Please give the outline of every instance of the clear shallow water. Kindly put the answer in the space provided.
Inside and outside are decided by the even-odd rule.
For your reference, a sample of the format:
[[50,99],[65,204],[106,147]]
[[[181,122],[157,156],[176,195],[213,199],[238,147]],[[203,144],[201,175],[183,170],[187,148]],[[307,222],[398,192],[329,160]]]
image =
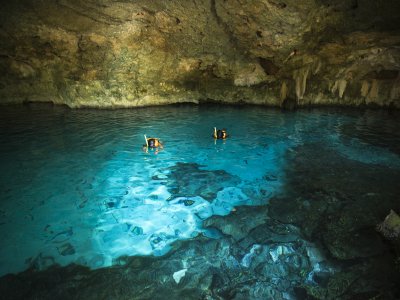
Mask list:
[[[95,268],[123,263],[122,255],[161,255],[167,253],[172,242],[202,234],[212,237],[219,237],[215,232],[202,229],[202,221],[213,215],[227,215],[238,205],[262,205],[275,195],[283,193],[287,153],[294,152],[297,146],[313,143],[330,148],[343,157],[363,163],[395,169],[400,169],[399,144],[399,123],[395,118],[381,122],[383,117],[376,113],[348,112],[344,114],[333,110],[317,110],[288,113],[257,107],[182,106],[110,111],[70,110],[58,107],[30,106],[2,108],[0,124],[1,137],[0,152],[1,173],[0,178],[1,200],[0,204],[2,245],[0,249],[0,275],[21,271],[32,265],[41,268],[57,263],[63,265],[73,262]],[[144,135],[161,137],[166,148],[157,154],[143,152]],[[214,126],[227,128],[231,137],[226,141],[215,141],[210,137]]]

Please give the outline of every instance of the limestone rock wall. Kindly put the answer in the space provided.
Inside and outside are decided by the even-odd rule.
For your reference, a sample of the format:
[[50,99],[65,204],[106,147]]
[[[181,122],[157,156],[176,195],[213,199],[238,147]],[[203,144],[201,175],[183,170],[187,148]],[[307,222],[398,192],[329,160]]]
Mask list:
[[400,2],[396,0],[377,1],[373,0],[282,0],[206,0],[170,1],[54,0],[21,0],[4,2],[0,14],[0,103],[19,103],[27,101],[49,101],[74,107],[122,107],[169,104],[170,103],[216,101],[232,103],[250,103],[277,106],[290,99],[298,105],[321,104],[357,105],[366,104],[400,107],[400,13]]

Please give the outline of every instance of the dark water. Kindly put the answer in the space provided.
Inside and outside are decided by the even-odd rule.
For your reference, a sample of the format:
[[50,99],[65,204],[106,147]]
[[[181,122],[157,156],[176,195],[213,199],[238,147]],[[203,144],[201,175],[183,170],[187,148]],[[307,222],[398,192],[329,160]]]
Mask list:
[[[173,106],[111,111],[71,110],[60,107],[32,105],[17,107],[2,107],[0,114],[0,206],[2,245],[0,249],[0,275],[27,271],[16,276],[4,276],[0,287],[13,294],[12,287],[23,279],[32,282],[21,290],[21,298],[38,297],[38,291],[32,283],[42,279],[42,298],[66,297],[67,286],[79,276],[72,298],[110,299],[156,299],[162,281],[164,294],[172,297],[222,299],[342,299],[394,298],[398,296],[398,277],[396,243],[387,240],[375,229],[391,209],[400,213],[400,121],[398,112],[327,109],[303,110],[291,113],[258,107],[204,106]],[[166,147],[161,151],[143,152],[144,135],[160,137]],[[104,275],[119,287],[124,279],[132,287],[110,294],[105,287]],[[214,127],[226,127],[230,136],[226,141],[215,141],[211,136]],[[50,284],[49,280],[65,269],[53,266],[66,266],[76,264],[70,275]]]

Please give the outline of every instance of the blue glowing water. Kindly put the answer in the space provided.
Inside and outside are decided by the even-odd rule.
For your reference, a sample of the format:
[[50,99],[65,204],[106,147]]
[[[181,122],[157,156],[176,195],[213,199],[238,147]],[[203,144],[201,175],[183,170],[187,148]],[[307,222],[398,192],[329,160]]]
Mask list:
[[[0,232],[3,240],[0,249],[0,275],[21,271],[38,262],[45,267],[55,263],[66,265],[73,262],[95,268],[120,263],[119,257],[126,255],[163,255],[169,251],[171,243],[179,239],[188,239],[201,233],[213,237],[214,233],[202,229],[202,220],[214,215],[227,215],[238,205],[263,205],[274,195],[281,193],[285,179],[286,155],[300,145],[315,142],[331,148],[344,157],[364,163],[400,169],[399,135],[393,137],[393,132],[399,132],[399,123],[383,123],[384,128],[395,126],[387,133],[378,132],[366,122],[371,116],[358,112],[343,113],[333,110],[317,110],[289,113],[258,107],[184,106],[155,107],[125,110],[69,110],[62,107],[31,106],[2,108],[0,122],[0,218]],[[164,151],[143,153],[144,135],[159,137],[165,144]],[[211,136],[214,127],[227,128],[230,136],[226,141],[215,141]],[[347,127],[360,132],[354,136],[343,133]],[[198,187],[208,191],[209,198]]]

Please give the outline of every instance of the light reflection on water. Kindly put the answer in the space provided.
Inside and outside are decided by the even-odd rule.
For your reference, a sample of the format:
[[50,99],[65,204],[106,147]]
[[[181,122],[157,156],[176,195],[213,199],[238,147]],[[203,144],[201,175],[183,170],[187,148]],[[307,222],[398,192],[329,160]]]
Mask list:
[[[54,263],[65,265],[73,262],[95,268],[112,265],[122,255],[163,255],[169,250],[172,242],[178,239],[188,239],[201,233],[210,236],[214,234],[201,228],[202,221],[213,215],[227,215],[237,205],[263,205],[272,197],[280,193],[285,180],[286,154],[302,144],[315,143],[331,148],[344,157],[364,163],[381,165],[391,168],[400,168],[400,161],[396,148],[400,138],[392,134],[399,131],[399,123],[386,121],[385,126],[393,129],[375,134],[376,126],[366,126],[365,118],[371,119],[370,115],[353,112],[343,114],[333,110],[318,110],[289,113],[257,107],[178,106],[109,111],[77,110],[33,105],[28,107],[16,107],[2,108],[0,121],[1,139],[0,152],[1,232],[3,240],[0,250],[0,275],[23,270],[33,263],[42,268]],[[162,138],[166,148],[157,154],[141,152],[145,134]],[[211,136],[214,127],[227,129],[231,137],[225,141],[214,141]]]

